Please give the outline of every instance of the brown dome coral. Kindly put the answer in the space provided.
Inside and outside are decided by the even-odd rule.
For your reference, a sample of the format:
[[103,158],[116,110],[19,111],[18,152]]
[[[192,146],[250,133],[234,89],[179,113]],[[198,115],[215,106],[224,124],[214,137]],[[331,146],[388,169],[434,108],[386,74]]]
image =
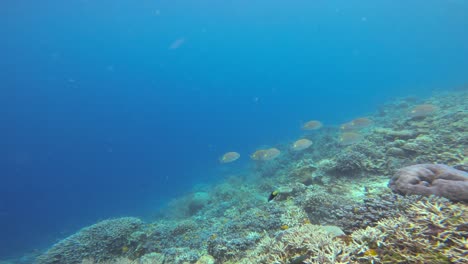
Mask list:
[[459,201],[468,202],[468,173],[442,164],[420,164],[401,168],[389,182],[389,187],[395,192],[403,194],[435,195],[444,197],[454,201]]

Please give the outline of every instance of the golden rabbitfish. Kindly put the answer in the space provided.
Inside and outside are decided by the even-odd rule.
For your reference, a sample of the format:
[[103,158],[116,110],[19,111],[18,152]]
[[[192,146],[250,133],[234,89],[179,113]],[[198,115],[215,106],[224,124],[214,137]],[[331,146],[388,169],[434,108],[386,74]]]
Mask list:
[[300,139],[293,143],[291,149],[295,151],[300,151],[308,148],[312,145],[312,141],[308,139]]
[[274,159],[279,156],[281,152],[276,148],[269,148],[271,149],[267,149],[263,157],[263,160],[270,160]]
[[340,127],[341,130],[346,131],[350,131],[355,129],[355,127],[354,127],[352,122],[349,122],[342,124]]
[[227,152],[219,159],[221,163],[228,163],[232,162],[236,160],[240,157],[240,154],[236,152]]
[[341,134],[340,139],[340,144],[343,145],[350,145],[358,142],[362,140],[363,139],[363,135],[355,132],[345,132]]
[[266,152],[266,150],[262,149],[258,150],[257,150],[252,154],[250,155],[251,159],[256,160],[263,160],[263,158]]
[[351,121],[353,126],[358,129],[366,127],[372,124],[373,122],[372,120],[366,117],[360,117],[362,118],[357,118]]
[[304,130],[315,130],[319,129],[323,126],[322,122],[315,120],[311,120],[307,122],[302,126],[303,131]]
[[271,160],[279,156],[281,152],[278,149],[274,148],[271,148],[267,149],[261,149],[254,152],[250,157],[254,160],[258,160],[262,161]]
[[357,118],[349,122],[345,123],[342,125],[340,126],[341,130],[346,131],[354,130],[364,128],[372,124],[373,122],[372,120],[366,117],[360,117],[362,118]]
[[411,116],[414,117],[424,117],[430,115],[439,110],[439,109],[437,106],[429,104],[421,104],[423,105],[418,105],[413,108],[410,113]]

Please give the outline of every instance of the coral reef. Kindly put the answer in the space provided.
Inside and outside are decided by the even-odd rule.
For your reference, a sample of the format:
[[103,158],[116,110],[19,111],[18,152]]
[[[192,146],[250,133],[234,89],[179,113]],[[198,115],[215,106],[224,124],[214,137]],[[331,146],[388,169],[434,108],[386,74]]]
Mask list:
[[290,170],[289,177],[293,179],[294,181],[302,183],[306,185],[308,185],[312,184],[313,180],[313,174],[317,169],[317,167],[311,159],[303,159],[298,162],[293,164],[292,168],[288,169]]
[[[398,99],[381,107],[377,113],[345,124],[346,128],[327,126],[315,131],[305,131],[301,137],[313,141],[313,145],[300,151],[290,150],[291,142],[283,142],[274,146],[283,152],[273,160],[252,161],[251,169],[228,176],[215,185],[198,188],[168,204],[157,220],[146,223],[134,218],[107,220],[82,230],[56,244],[38,258],[38,264],[59,263],[120,263],[124,264],[169,263],[286,263],[290,264],[307,263],[468,263],[468,235],[467,192],[465,188],[468,145],[466,129],[468,122],[468,91],[438,94],[424,100],[413,98]],[[359,140],[340,143],[340,136],[344,130],[359,134]],[[272,191],[280,192],[271,202],[266,201]],[[433,194],[449,198],[426,196]]]
[[57,264],[68,263],[70,264],[79,263],[87,257],[99,262],[118,257],[124,253],[128,239],[132,233],[140,228],[143,223],[140,219],[131,217],[121,218],[103,221],[81,230],[75,234],[61,241],[54,245],[44,254],[37,258],[37,264]]
[[322,264],[331,263],[468,263],[467,239],[468,235],[467,214],[468,206],[461,204],[453,204],[441,198],[421,199],[410,207],[407,214],[392,218],[387,218],[378,222],[377,226],[356,230],[348,236],[344,235],[336,236],[325,231],[324,227],[307,224],[283,232],[279,232],[274,236],[265,236],[257,245],[255,249],[249,251],[246,258],[241,259],[238,263],[318,263]]
[[226,240],[222,243],[213,243],[208,246],[209,253],[214,255],[202,254],[188,248],[174,248],[165,250],[161,253],[151,252],[137,259],[118,257],[111,259],[96,261],[92,258],[86,258],[77,263],[87,264],[102,263],[142,264],[149,263],[159,264],[168,263],[307,263],[322,264],[331,263],[466,263],[468,259],[467,239],[468,235],[468,206],[463,204],[454,204],[444,198],[430,197],[420,199],[409,206],[398,216],[383,219],[377,222],[375,226],[358,229],[347,235],[343,234],[340,228],[333,226],[321,226],[308,223],[303,223],[290,228],[269,233],[265,231],[261,233],[248,233],[247,238],[251,242],[247,243],[237,240]]
[[297,261],[296,263],[334,263],[350,261],[352,255],[358,253],[361,249],[361,245],[348,246],[345,241],[338,239],[334,239],[335,235],[327,231],[323,227],[309,224],[304,225],[279,232],[271,237],[266,235],[258,244],[256,248],[248,253],[246,257],[238,261],[238,263],[293,263]]
[[468,202],[468,173],[463,171],[458,170],[448,166],[440,164],[418,164],[400,169],[390,181],[389,186],[393,191],[404,194],[435,195],[445,197],[454,201],[461,201]]
[[400,196],[400,195],[387,192],[383,193],[378,192],[378,193],[366,195],[362,202],[358,202],[351,204],[344,205],[336,209],[333,213],[327,220],[333,219],[332,222],[341,227],[348,232],[368,227],[377,225],[377,222],[383,219],[397,217],[402,214],[404,214],[409,210],[410,206],[420,200],[421,200],[421,196],[414,195],[410,196]]
[[364,164],[368,158],[364,154],[359,152],[355,151],[346,150],[338,154],[334,159],[334,165],[332,171],[337,175],[345,176],[354,175],[359,172],[361,172],[364,168]]
[[384,263],[468,263],[468,249],[467,245],[468,231],[467,220],[468,222],[468,206],[461,204],[455,204],[451,203],[447,200],[439,198],[431,198],[422,200],[409,207],[408,214],[397,218],[392,218],[381,221],[377,227],[383,234],[378,245],[379,259]]
[[189,213],[191,215],[193,215],[205,206],[210,202],[210,196],[208,193],[204,192],[196,192],[193,196],[189,204],[188,203]]

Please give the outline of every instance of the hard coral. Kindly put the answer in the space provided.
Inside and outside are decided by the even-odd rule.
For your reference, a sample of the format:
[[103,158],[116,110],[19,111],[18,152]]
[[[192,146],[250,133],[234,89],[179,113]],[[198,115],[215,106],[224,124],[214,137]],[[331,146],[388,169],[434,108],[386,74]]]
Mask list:
[[110,260],[119,256],[122,252],[122,248],[126,245],[131,234],[144,224],[140,219],[131,217],[120,218],[102,221],[89,227],[84,228],[77,233],[68,237],[54,245],[44,254],[38,257],[37,264],[57,264],[66,263],[70,264],[81,263],[83,259],[91,258],[95,261],[100,262]]
[[336,163],[333,169],[334,172],[339,175],[353,174],[354,173],[361,170],[366,159],[366,156],[361,153],[352,151],[345,151],[347,152],[342,152],[337,155],[336,155],[335,159]]
[[[351,238],[342,234],[342,230],[338,235],[335,231],[330,232],[330,230],[340,229],[336,227],[327,227],[308,224],[303,225],[279,232],[274,237],[266,235],[259,242],[256,248],[247,253],[247,257],[237,262],[242,264],[253,263],[301,263],[322,264],[345,263],[359,263],[359,260],[365,261],[370,258],[366,256],[359,256],[359,254],[367,251],[369,242],[367,238],[371,236],[365,231]],[[372,234],[374,236],[380,238],[380,236]]]
[[389,183],[389,187],[395,192],[403,194],[418,194],[427,196],[434,195],[444,197],[454,201],[459,201],[468,202],[468,173],[453,168],[442,164],[419,164],[399,169]]
[[308,185],[312,184],[313,180],[312,175],[313,177],[313,173],[317,170],[317,166],[314,164],[312,160],[308,159],[303,159],[298,162],[294,164],[290,170],[289,176],[292,180],[303,183],[303,184]]
[[364,198],[362,202],[357,202],[353,204],[342,204],[344,205],[333,210],[329,210],[335,214],[328,217],[330,219],[335,219],[334,223],[341,227],[348,232],[363,228],[376,226],[378,221],[388,218],[393,218],[406,213],[412,204],[416,203],[424,197],[416,195],[403,196],[389,192],[387,193],[380,193],[377,195],[369,195]]
[[377,227],[383,233],[383,239],[379,246],[379,258],[384,263],[468,263],[468,257],[466,247],[468,232],[466,228],[466,222],[468,221],[467,206],[463,204],[454,204],[443,198],[429,197],[418,202],[412,205],[406,216],[404,215],[398,218],[392,218],[380,221]]
[[245,258],[235,263],[309,263],[313,264],[338,263],[468,263],[466,247],[468,232],[466,225],[468,218],[466,204],[454,204],[443,198],[437,197],[422,198],[411,206],[408,211],[399,216],[380,220],[375,227],[368,227],[354,231],[349,236],[341,235],[337,236],[329,233],[321,226],[307,224],[278,232],[273,236],[266,234],[258,243],[255,249],[248,251]]

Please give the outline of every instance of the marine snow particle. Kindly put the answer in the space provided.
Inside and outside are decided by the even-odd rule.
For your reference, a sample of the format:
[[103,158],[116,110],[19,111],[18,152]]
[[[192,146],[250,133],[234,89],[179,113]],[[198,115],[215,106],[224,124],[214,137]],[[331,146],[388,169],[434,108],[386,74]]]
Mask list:
[[176,40],[169,46],[169,50],[173,50],[177,49],[183,45],[186,40],[186,39],[182,37],[183,38],[180,38]]

